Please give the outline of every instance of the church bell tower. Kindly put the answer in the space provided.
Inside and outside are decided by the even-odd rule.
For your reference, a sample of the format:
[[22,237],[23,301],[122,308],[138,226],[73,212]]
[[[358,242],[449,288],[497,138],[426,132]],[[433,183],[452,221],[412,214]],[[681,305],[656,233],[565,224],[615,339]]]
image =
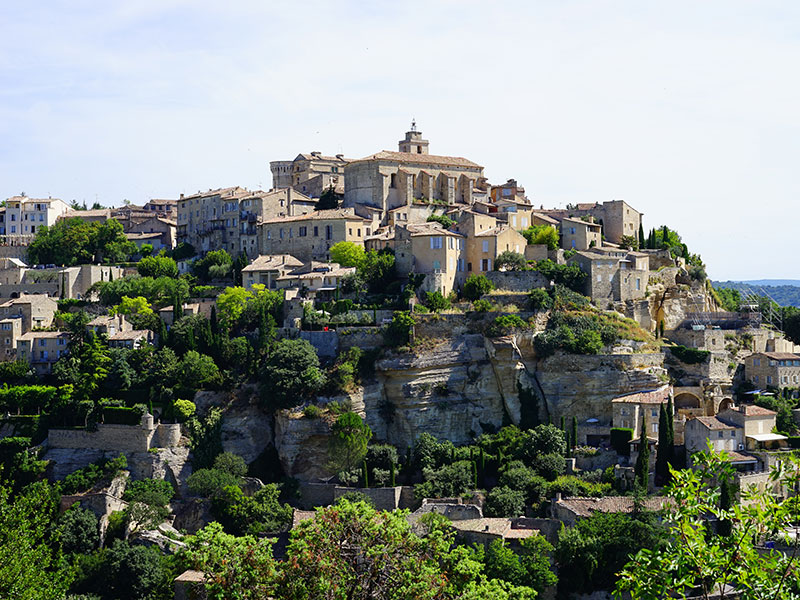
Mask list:
[[412,121],[410,130],[405,133],[405,139],[400,141],[399,142],[399,151],[404,153],[423,154],[428,154],[429,141],[422,139],[421,133],[417,129],[415,120]]

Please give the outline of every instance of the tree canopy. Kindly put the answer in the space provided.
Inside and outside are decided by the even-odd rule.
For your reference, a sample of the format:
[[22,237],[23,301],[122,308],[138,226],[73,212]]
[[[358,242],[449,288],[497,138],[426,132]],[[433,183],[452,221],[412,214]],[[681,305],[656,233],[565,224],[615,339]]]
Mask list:
[[104,222],[87,222],[79,218],[58,220],[52,227],[42,226],[28,247],[28,260],[35,264],[52,264],[70,266],[79,264],[119,262],[137,251],[135,244],[126,238],[121,224],[116,219],[109,219]]

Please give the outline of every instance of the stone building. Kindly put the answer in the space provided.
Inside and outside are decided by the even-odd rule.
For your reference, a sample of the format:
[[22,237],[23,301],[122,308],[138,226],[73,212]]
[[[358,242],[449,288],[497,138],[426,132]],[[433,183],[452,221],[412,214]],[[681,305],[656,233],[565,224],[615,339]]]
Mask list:
[[259,238],[260,254],[266,255],[289,254],[305,263],[314,260],[329,260],[329,248],[340,241],[350,241],[363,246],[364,239],[370,236],[374,227],[373,222],[358,215],[351,209],[333,209],[312,212],[307,214],[266,220],[259,225]]
[[340,154],[333,156],[325,156],[318,152],[312,152],[308,154],[300,154],[291,161],[272,161],[270,165],[273,181],[273,190],[289,188],[313,198],[319,198],[325,190],[332,188],[339,194],[343,194],[345,189],[345,167],[351,161]]
[[17,342],[17,358],[28,362],[39,375],[49,374],[52,370],[52,365],[59,360],[62,356],[67,354],[70,335],[68,332],[52,331],[31,331],[22,335]]
[[612,399],[613,421],[613,427],[629,428],[633,430],[632,440],[638,439],[641,434],[641,428],[643,418],[647,429],[646,435],[657,440],[661,405],[667,405],[670,397],[673,393],[672,385],[664,385],[657,389],[631,393]]
[[643,213],[638,212],[623,200],[614,200],[601,203],[579,203],[566,209],[542,209],[538,212],[560,221],[570,218],[592,217],[602,228],[606,240],[616,244],[620,243],[622,236],[630,236],[638,238],[639,229],[642,222]]
[[11,245],[27,245],[42,226],[53,226],[58,218],[63,215],[69,210],[69,206],[64,201],[55,198],[39,199],[22,196],[15,196],[7,199],[5,207],[0,207],[0,236],[3,236],[4,242]]
[[465,237],[461,234],[445,229],[438,223],[429,223],[425,225],[409,226],[407,230],[410,238],[410,256],[412,260],[411,271],[427,275],[422,287],[423,291],[437,291],[446,296],[452,291],[461,287],[466,279],[466,271],[463,257]]
[[599,248],[602,244],[602,227],[592,221],[585,221],[581,219],[567,217],[561,221],[561,247],[566,250],[577,250],[584,251],[593,248]]
[[123,277],[124,269],[116,266],[82,265],[73,267],[31,268],[9,260],[4,263],[0,269],[0,298],[18,298],[24,295],[42,295],[61,298],[86,298],[92,285],[100,281],[106,281]]
[[253,191],[238,187],[210,191],[189,196],[182,195],[178,202],[177,243],[190,243],[200,255],[212,250],[224,249],[234,256],[242,252],[249,256],[257,256],[259,252],[259,224],[264,221],[310,212],[316,204],[308,197],[288,189],[269,192]]
[[588,251],[579,251],[567,261],[571,264],[575,264],[587,275],[585,283],[585,293],[602,309],[612,303],[644,298],[649,280],[649,264],[647,254],[615,248],[594,248]]
[[495,204],[502,201],[512,201],[527,204],[531,204],[525,194],[525,189],[517,183],[516,179],[510,179],[504,184],[491,186],[490,194],[491,202]]
[[279,278],[284,277],[296,269],[302,266],[303,262],[290,255],[286,254],[279,255],[261,255],[255,258],[249,265],[242,269],[243,285],[247,290],[251,290],[254,285],[258,284],[266,286],[267,289],[275,289]]
[[174,219],[177,215],[177,206],[178,202],[177,199],[152,199],[143,206],[143,210],[147,212],[154,213],[160,216],[167,216]]
[[759,352],[745,358],[745,378],[757,387],[773,387],[777,388],[790,387],[797,387],[800,383],[800,354],[784,352]]
[[18,298],[14,298],[0,304],[0,318],[20,318],[22,333],[27,333],[33,329],[46,328],[52,325],[58,302],[43,294],[32,294],[30,295],[23,295]]
[[432,155],[428,152],[429,141],[423,139],[412,122],[412,128],[399,143],[399,152],[382,151],[358,160],[350,161],[345,168],[346,180],[344,206],[351,207],[366,205],[380,209],[381,222],[385,225],[388,221],[388,211],[398,207],[414,204],[471,205],[474,187],[485,184],[483,167],[464,158]]
[[5,361],[11,361],[15,360],[17,343],[22,334],[22,322],[21,318],[9,317],[0,317],[0,362]]

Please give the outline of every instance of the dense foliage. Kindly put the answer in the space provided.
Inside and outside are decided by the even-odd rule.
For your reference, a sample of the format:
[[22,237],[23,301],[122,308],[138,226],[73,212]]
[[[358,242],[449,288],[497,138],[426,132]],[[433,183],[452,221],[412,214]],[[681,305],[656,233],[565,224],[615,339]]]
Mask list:
[[68,266],[93,263],[111,263],[123,260],[136,252],[136,246],[125,237],[121,223],[112,218],[104,222],[88,222],[78,218],[58,220],[53,226],[42,226],[28,247],[28,261],[33,264],[51,264]]

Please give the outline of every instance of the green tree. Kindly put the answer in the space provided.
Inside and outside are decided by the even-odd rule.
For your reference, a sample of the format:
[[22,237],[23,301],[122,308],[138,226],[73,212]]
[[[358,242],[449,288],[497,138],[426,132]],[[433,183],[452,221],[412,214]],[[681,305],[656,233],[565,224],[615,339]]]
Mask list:
[[[800,573],[797,568],[798,536],[797,518],[800,500],[793,494],[784,499],[772,491],[772,486],[795,491],[800,485],[800,466],[796,457],[782,456],[770,473],[770,485],[760,491],[755,485],[741,492],[742,504],[725,501],[720,483],[733,481],[734,470],[727,459],[710,451],[693,454],[693,469],[672,471],[672,480],[665,490],[666,498],[664,521],[668,524],[668,543],[662,547],[640,551],[621,572],[617,594],[630,593],[633,599],[661,598],[666,596],[729,597],[732,587],[742,600],[795,599],[800,586]],[[765,550],[763,544],[766,537],[777,533],[794,535],[783,541],[789,545],[789,551]],[[731,535],[714,535],[714,522],[730,522]]]
[[649,486],[649,472],[650,452],[648,439],[646,433],[646,423],[643,416],[641,426],[638,447],[639,451],[635,465],[635,478],[637,486],[646,493]]
[[171,258],[164,256],[146,256],[137,263],[137,271],[143,277],[148,277],[155,278],[164,276],[174,278],[178,277],[178,268],[176,262]]
[[541,535],[535,535],[521,540],[519,549],[515,552],[498,540],[493,541],[485,550],[484,561],[487,576],[506,581],[517,586],[526,586],[531,588],[539,595],[543,594],[546,588],[556,584],[558,580],[550,565],[550,555],[555,548]]
[[215,516],[229,532],[238,535],[254,535],[266,532],[274,533],[283,530],[291,521],[293,510],[288,504],[281,505],[278,500],[279,491],[276,485],[268,484],[251,496],[246,496],[238,486],[227,486],[218,491],[212,499],[212,510]]
[[0,597],[24,600],[61,600],[64,596],[72,574],[60,560],[59,542],[51,536],[51,524],[58,514],[59,494],[45,482],[39,482],[27,487],[21,494],[12,498],[10,489],[0,485]]
[[329,254],[332,262],[337,263],[343,267],[362,267],[364,263],[365,253],[363,246],[350,241],[341,241],[330,247]]
[[215,279],[223,279],[233,270],[233,259],[230,254],[224,250],[215,250],[207,253],[203,258],[197,259],[192,263],[192,272],[202,281],[206,282]]
[[409,343],[411,334],[414,324],[414,318],[410,315],[408,311],[395,311],[391,322],[384,331],[384,340],[388,346],[393,347],[402,346]]
[[533,225],[522,232],[528,243],[532,245],[546,245],[549,250],[556,250],[559,246],[559,235],[557,230],[551,225]]
[[262,397],[270,406],[287,408],[300,404],[305,400],[312,397],[321,389],[325,382],[325,375],[320,369],[318,356],[313,346],[305,340],[282,339],[275,343],[270,354],[265,361],[261,371]]
[[368,443],[372,436],[372,431],[357,413],[347,412],[339,416],[331,428],[331,433],[328,443],[328,453],[331,467],[336,472],[349,471],[363,461],[366,456]]
[[524,514],[525,502],[525,495],[523,491],[514,489],[504,486],[497,486],[490,490],[486,498],[484,512],[487,517],[517,517]]
[[65,553],[88,554],[95,550],[100,545],[99,524],[99,519],[89,510],[81,508],[76,504],[60,516],[58,520],[58,527],[62,548]]
[[439,312],[450,308],[450,303],[449,299],[445,297],[438,291],[429,291],[426,295],[426,299],[425,304],[431,312]]
[[669,481],[670,468],[674,462],[674,439],[672,407],[671,397],[667,405],[661,404],[660,408],[659,423],[659,439],[656,458],[655,471],[655,475],[658,485],[663,485]]
[[224,532],[221,524],[214,522],[186,539],[187,548],[183,555],[187,566],[204,572],[204,586],[209,600],[226,600],[233,597],[242,600],[261,600],[265,598],[275,597],[275,589],[277,572],[276,563],[272,555],[272,544],[274,540],[249,536],[237,537]]
[[35,264],[45,264],[49,263],[68,266],[91,263],[116,262],[124,259],[137,251],[136,245],[125,237],[122,226],[116,219],[110,219],[104,222],[86,222],[78,218],[58,220],[52,227],[42,226],[28,247],[28,260]]
[[471,301],[475,301],[481,298],[485,294],[489,293],[495,286],[485,275],[472,273],[466,280],[464,284],[462,293],[465,298]]
[[432,214],[427,218],[427,222],[435,222],[441,224],[443,228],[448,229],[455,225],[455,221],[445,215]]
[[495,270],[500,271],[521,271],[527,269],[527,263],[523,255],[513,251],[507,250],[498,255],[495,261]]
[[338,208],[341,198],[339,194],[337,194],[333,185],[331,185],[321,193],[320,197],[317,203],[316,210],[329,210]]
[[230,474],[236,477],[244,477],[247,473],[247,465],[245,461],[241,456],[228,452],[223,452],[216,457],[214,461],[214,469],[220,470]]
[[169,572],[164,567],[161,554],[157,547],[133,546],[121,540],[115,540],[114,545],[108,550],[104,560],[105,582],[104,588],[110,593],[110,597],[121,600],[137,600],[150,597],[161,588],[169,585]]

